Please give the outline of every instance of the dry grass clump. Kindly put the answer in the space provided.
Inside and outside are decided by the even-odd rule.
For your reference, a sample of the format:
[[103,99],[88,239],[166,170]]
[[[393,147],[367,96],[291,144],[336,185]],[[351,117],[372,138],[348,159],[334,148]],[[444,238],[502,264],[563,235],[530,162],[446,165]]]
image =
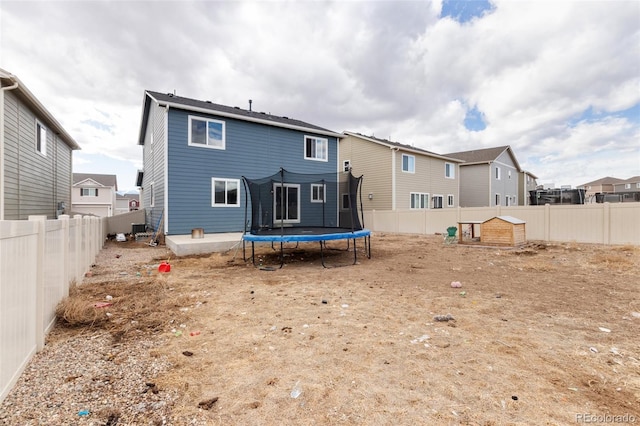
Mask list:
[[60,302],[56,310],[57,321],[61,326],[73,328],[82,327],[107,329],[112,335],[120,339],[126,337],[133,330],[155,333],[159,332],[172,321],[185,321],[188,317],[188,311],[179,309],[193,302],[188,296],[174,292],[172,288],[167,288],[164,277],[158,276],[154,278],[144,278],[135,283],[101,282],[81,285],[71,288],[69,297]]

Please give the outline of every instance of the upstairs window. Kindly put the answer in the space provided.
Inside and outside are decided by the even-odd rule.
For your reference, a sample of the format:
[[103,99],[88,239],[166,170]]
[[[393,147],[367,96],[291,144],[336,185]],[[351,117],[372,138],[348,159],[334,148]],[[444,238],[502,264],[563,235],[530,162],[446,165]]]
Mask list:
[[631,185],[632,184],[629,183],[625,184],[625,189],[631,189]]
[[411,173],[415,173],[415,157],[411,155],[403,154],[402,157],[402,171],[405,172]]
[[496,166],[495,169],[495,178],[496,180],[500,180],[501,178],[500,168]]
[[455,165],[452,163],[445,163],[445,177],[450,179],[454,179],[455,177]]
[[348,172],[352,169],[351,168],[350,160],[344,160],[343,163],[343,172]]
[[304,158],[306,159],[320,161],[328,161],[328,140],[324,138],[320,138],[309,136],[305,136],[305,153]]
[[97,197],[98,195],[98,188],[81,188],[81,196],[86,196]]
[[41,154],[46,156],[47,140],[47,130],[41,123],[37,122],[36,125],[36,150]]
[[193,116],[189,116],[189,131],[188,145],[218,149],[225,149],[225,122],[217,120],[212,120]]
[[239,207],[240,203],[239,195],[240,181],[237,179],[232,179],[212,178],[212,207]]

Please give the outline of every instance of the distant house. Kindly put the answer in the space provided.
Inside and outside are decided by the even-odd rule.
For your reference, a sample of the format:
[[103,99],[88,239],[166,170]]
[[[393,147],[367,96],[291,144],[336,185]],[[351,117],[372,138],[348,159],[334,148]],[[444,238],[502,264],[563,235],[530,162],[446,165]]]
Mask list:
[[116,175],[96,174],[74,173],[73,178],[72,207],[72,211],[77,214],[82,214],[93,215],[103,217],[109,217],[116,214],[116,202],[117,180]]
[[[170,235],[189,235],[193,229],[202,228],[205,233],[239,232],[245,229],[245,197],[241,177],[256,178],[270,176],[281,169],[301,173],[338,173],[338,141],[343,135],[324,128],[295,119],[152,91],[144,91],[142,115],[138,144],[143,146],[143,170],[138,173],[137,183],[141,190],[141,207],[147,211],[147,226],[154,228],[162,220],[163,233]],[[288,220],[300,220],[292,217],[298,210],[300,197],[311,197],[308,187],[292,186],[287,188],[287,205],[283,214],[291,215]]]
[[115,214],[127,213],[127,212],[139,210],[139,194],[126,193],[124,194],[116,193],[116,210]]
[[364,175],[362,184],[363,210],[429,209],[452,208],[458,206],[459,194],[459,178],[458,165],[462,160],[441,155],[408,145],[346,131],[346,137],[339,142],[340,165],[343,172],[351,170],[355,176]]
[[578,189],[585,189],[585,198],[587,202],[596,202],[596,194],[600,194],[599,199],[602,195],[606,194],[615,193],[615,184],[623,184],[626,182],[624,180],[613,177],[604,177],[591,182],[586,183],[582,185],[577,186]]
[[614,193],[620,195],[620,202],[636,202],[640,201],[640,176],[635,176],[618,183],[614,183]]
[[523,170],[518,174],[519,179],[518,184],[518,205],[531,205],[530,192],[536,190],[538,185],[537,182],[537,178],[538,177],[527,171]]
[[495,206],[499,205],[508,206],[521,204],[519,197],[520,192],[519,183],[519,175],[522,171],[510,146],[501,146],[499,147],[443,154],[447,157],[459,159],[464,161],[460,166],[460,207],[474,207]]
[[51,219],[69,211],[71,202],[72,168],[72,151],[81,148],[46,108],[35,97],[18,77],[0,68],[0,220],[18,220],[27,219],[29,215],[44,215]]

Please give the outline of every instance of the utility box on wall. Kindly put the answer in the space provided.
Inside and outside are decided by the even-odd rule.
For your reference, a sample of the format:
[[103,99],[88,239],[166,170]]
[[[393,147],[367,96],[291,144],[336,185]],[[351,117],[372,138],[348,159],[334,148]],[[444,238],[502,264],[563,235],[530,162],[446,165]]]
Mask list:
[[511,246],[521,245],[526,243],[526,236],[525,221],[509,216],[498,216],[481,223],[480,239],[481,243],[490,245]]

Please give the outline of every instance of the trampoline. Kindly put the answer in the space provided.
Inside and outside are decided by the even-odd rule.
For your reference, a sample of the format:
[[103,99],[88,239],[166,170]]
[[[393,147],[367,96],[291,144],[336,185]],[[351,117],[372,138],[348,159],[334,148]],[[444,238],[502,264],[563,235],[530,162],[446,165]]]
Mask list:
[[[362,176],[354,177],[351,172],[319,174],[292,173],[282,169],[277,173],[264,178],[250,179],[243,176],[244,187],[250,202],[245,203],[245,231],[243,235],[243,258],[247,262],[246,243],[251,242],[251,261],[256,267],[255,250],[255,243],[271,243],[272,249],[276,250],[276,244],[280,244],[280,269],[284,264],[284,244],[307,242],[319,242],[322,266],[326,268],[325,253],[327,241],[346,240],[347,244],[346,252],[350,250],[353,241],[353,264],[357,264],[358,238],[364,241],[364,252],[367,257],[371,257],[370,239],[371,231],[363,227],[363,218],[357,214],[361,207],[361,196],[359,192]],[[248,208],[251,204],[251,220],[248,219]]]

